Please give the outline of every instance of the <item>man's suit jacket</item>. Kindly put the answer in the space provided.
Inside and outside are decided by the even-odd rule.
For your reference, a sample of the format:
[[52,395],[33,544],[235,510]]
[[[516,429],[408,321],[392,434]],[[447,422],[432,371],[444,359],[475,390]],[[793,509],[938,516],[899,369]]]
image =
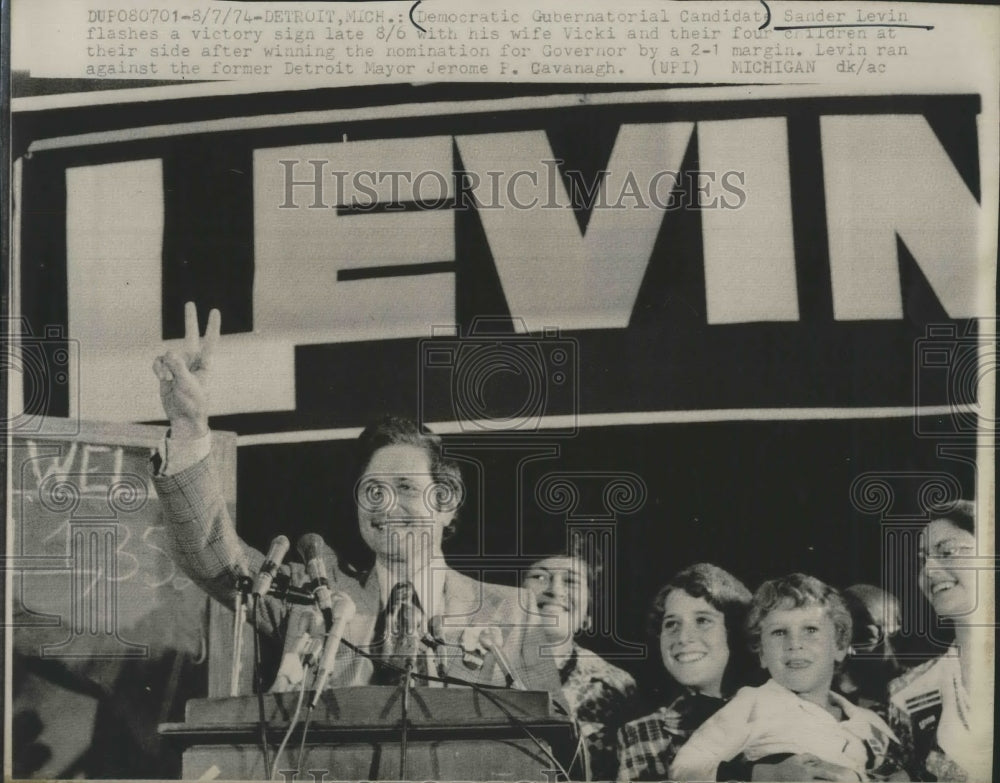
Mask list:
[[[167,516],[174,557],[184,572],[210,595],[232,610],[236,598],[235,576],[242,571],[252,575],[258,572],[266,557],[240,539],[226,507],[210,458],[176,475],[154,477],[155,486]],[[444,574],[443,607],[433,607],[430,614],[441,615],[445,640],[453,641],[462,627],[498,627],[504,636],[503,650],[512,667],[529,690],[548,690],[559,704],[564,704],[557,668],[552,658],[542,655],[542,647],[546,644],[532,598],[524,590],[481,582],[450,569]],[[378,578],[372,573],[358,580],[341,570],[335,552],[327,547],[325,559],[332,590],[345,592],[356,604],[356,613],[344,632],[344,639],[362,648],[374,645],[377,621],[383,603]],[[261,631],[284,638],[285,650],[289,652],[304,632],[316,631],[314,610],[267,596],[261,603]],[[461,651],[444,646],[437,654],[444,674],[475,683],[504,684],[504,677],[491,654],[480,670],[471,670],[462,663]],[[374,671],[372,662],[341,645],[329,683],[333,686],[368,684]],[[302,564],[291,566],[291,584],[301,587],[307,580]]]

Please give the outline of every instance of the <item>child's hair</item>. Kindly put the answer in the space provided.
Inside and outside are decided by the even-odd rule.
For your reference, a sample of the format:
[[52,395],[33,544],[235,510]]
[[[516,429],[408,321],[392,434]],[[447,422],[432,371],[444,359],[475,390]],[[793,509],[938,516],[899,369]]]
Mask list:
[[852,639],[852,618],[843,598],[837,590],[814,577],[800,573],[794,573],[785,577],[764,582],[753,596],[747,618],[747,635],[752,652],[760,652],[761,624],[769,613],[777,609],[789,609],[807,606],[823,606],[834,625],[837,648],[848,650]]

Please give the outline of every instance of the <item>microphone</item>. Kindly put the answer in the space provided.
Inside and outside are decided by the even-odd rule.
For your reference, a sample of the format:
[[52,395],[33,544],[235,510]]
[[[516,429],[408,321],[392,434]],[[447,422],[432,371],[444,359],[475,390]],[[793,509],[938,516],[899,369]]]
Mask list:
[[332,602],[333,623],[326,640],[319,668],[314,683],[314,694],[310,705],[310,709],[314,708],[318,702],[327,680],[333,669],[336,655],[347,625],[356,613],[356,606],[353,600],[347,595],[338,591],[333,597]]
[[444,647],[455,646],[458,645],[450,645],[444,640],[442,628],[442,617],[439,615],[433,615],[427,622],[428,630],[420,639],[420,643],[435,654],[434,657],[438,676],[444,676],[444,669],[442,663],[438,656],[439,651]]
[[314,661],[316,654],[315,646],[317,639],[311,636],[308,631],[303,631],[292,647],[283,654],[277,674],[269,692],[285,692],[299,685],[305,675],[306,670],[311,666]]
[[482,669],[485,663],[485,653],[490,650],[482,640],[489,628],[480,626],[469,626],[462,631],[459,645],[462,650],[462,661],[466,668],[473,671],[478,671]]
[[493,654],[498,666],[504,674],[509,686],[519,690],[526,690],[525,686],[514,672],[509,661],[502,649],[503,641],[502,632],[495,626],[489,626],[482,630],[479,637],[479,645]]
[[460,646],[462,650],[462,661],[466,668],[473,671],[477,671],[481,670],[485,662],[484,651],[485,649],[478,640],[478,636],[476,642],[470,642],[470,636],[475,632],[475,628],[467,628],[463,633],[460,639]]
[[252,595],[259,597],[267,594],[279,568],[290,547],[289,539],[284,535],[280,535],[272,540],[266,559],[253,582]]
[[224,536],[222,540],[223,553],[228,568],[235,581],[234,613],[232,646],[233,654],[230,684],[230,696],[237,696],[239,691],[239,681],[242,667],[243,631],[247,614],[248,589],[251,585],[248,562],[244,549],[240,542],[232,537]]
[[433,649],[437,649],[440,646],[446,644],[444,640],[442,627],[443,621],[441,615],[434,615],[428,621],[428,631],[422,640]]
[[443,619],[441,615],[434,615],[428,621],[428,632],[423,635],[420,640],[424,645],[435,651],[443,647],[449,647],[463,650],[462,645],[446,641],[443,629]]
[[316,604],[323,614],[326,627],[328,631],[333,623],[332,600],[323,553],[325,546],[322,538],[318,534],[310,533],[302,536],[298,541],[297,548],[305,564],[305,568],[310,580],[310,587]]

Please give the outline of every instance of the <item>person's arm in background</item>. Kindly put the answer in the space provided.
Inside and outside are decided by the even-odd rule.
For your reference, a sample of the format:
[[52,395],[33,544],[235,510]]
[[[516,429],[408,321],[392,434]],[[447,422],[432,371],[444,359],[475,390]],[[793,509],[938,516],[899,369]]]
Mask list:
[[516,588],[515,599],[509,600],[498,614],[509,618],[504,629],[504,651],[513,668],[528,690],[547,690],[552,694],[554,702],[569,714],[569,706],[563,693],[558,668],[551,654],[546,654],[545,649],[549,642],[542,626],[540,615],[528,611],[525,607],[534,606],[534,601],[523,588]]

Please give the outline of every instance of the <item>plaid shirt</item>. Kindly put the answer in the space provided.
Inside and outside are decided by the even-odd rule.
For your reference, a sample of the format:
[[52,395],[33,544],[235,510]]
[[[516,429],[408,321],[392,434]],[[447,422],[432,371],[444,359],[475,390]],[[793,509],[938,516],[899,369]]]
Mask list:
[[618,765],[615,738],[629,703],[635,695],[636,685],[631,675],[595,654],[574,644],[573,652],[559,671],[563,694],[570,707],[571,713],[577,721],[586,747],[592,780],[615,780]]
[[668,779],[668,771],[678,750],[699,726],[725,704],[724,699],[701,695],[683,694],[667,707],[662,707],[650,715],[627,723],[618,733],[619,755],[618,781]]

